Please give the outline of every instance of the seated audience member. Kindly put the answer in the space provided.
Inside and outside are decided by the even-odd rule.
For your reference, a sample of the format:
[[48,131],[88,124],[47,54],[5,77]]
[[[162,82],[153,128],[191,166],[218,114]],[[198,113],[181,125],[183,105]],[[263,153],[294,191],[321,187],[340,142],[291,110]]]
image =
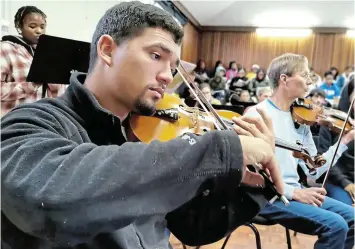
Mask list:
[[208,78],[213,78],[215,75],[218,67],[221,66],[223,67],[223,64],[221,60],[217,60],[219,61],[216,61],[215,66],[214,68],[210,70],[208,76],[210,77]]
[[217,105],[221,105],[221,101],[217,99],[212,96],[212,92],[211,92],[212,90],[210,85],[206,83],[202,83],[199,87],[201,91],[209,102],[210,104]]
[[316,88],[312,90],[307,97],[308,98],[310,98],[313,104],[320,106],[331,107],[331,105],[326,99],[326,93],[323,89],[319,88]]
[[240,96],[239,100],[242,102],[251,102],[250,95],[248,90],[242,90],[240,94]]
[[344,86],[345,85],[349,82],[350,78],[350,76],[354,71],[354,66],[347,66],[345,69],[344,73],[338,77],[338,81],[337,79],[336,84],[340,90],[342,90]]
[[[354,183],[354,139],[347,144],[347,149],[342,155],[339,159],[337,163],[333,166],[329,173],[328,179],[326,184],[327,196],[347,204],[349,205],[353,205],[355,196],[354,195],[355,188]],[[327,127],[322,126],[320,129],[319,138],[319,153],[323,153],[330,147],[334,145],[338,140],[339,136],[340,135],[330,131]],[[351,101],[354,97],[354,78],[353,76],[349,83],[345,86],[340,99],[339,104],[339,109],[342,111],[347,113],[349,108],[353,108],[354,110],[354,105],[350,107]],[[354,113],[352,110],[351,115],[351,122],[354,126]]]
[[[206,98],[211,104],[220,105],[221,103],[219,100],[212,97],[212,94],[210,85],[206,83],[203,83],[199,85],[199,88]],[[185,104],[190,107],[200,107],[200,105],[198,101],[196,100],[195,96],[188,87],[189,96],[184,99]],[[194,87],[191,85],[190,83],[191,87]]]
[[247,90],[248,88],[248,78],[245,76],[246,72],[244,68],[240,68],[238,72],[238,76],[233,78],[230,83],[229,89],[231,92],[231,94],[235,93],[239,95],[240,95],[241,90]]
[[194,80],[199,83],[208,82],[209,80],[208,74],[207,70],[205,66],[205,62],[202,60],[198,60],[197,65],[196,63],[196,68],[194,70],[196,79]]
[[312,66],[310,66],[310,75],[312,82],[313,83],[311,87],[315,88],[319,87],[322,83],[322,79],[321,78],[314,70]]
[[256,77],[257,72],[260,68],[261,67],[257,64],[253,64],[251,68],[251,70],[252,71],[248,72],[249,73],[245,76],[249,79],[251,79]]
[[258,88],[256,94],[257,98],[257,102],[261,102],[264,101],[264,100],[269,98],[272,94],[272,89],[269,87],[260,87],[262,88]]
[[[277,200],[272,203],[267,203],[258,215],[285,227],[301,233],[319,236],[314,245],[314,249],[351,249],[354,245],[354,208],[327,196],[324,188],[313,187],[307,188],[299,183],[300,178],[297,171],[298,165],[310,179],[316,180],[325,173],[328,169],[336,147],[334,144],[321,155],[327,160],[323,166],[316,168],[316,174],[311,174],[304,161],[294,157],[291,151],[276,147],[275,152],[284,182],[285,195],[290,201],[290,205],[286,207],[281,201]],[[309,126],[305,125],[295,125],[290,109],[294,101],[305,96],[308,86],[313,83],[309,75],[308,59],[304,56],[295,54],[284,54],[272,60],[268,70],[268,76],[274,87],[273,96],[255,106],[264,110],[272,119],[273,129],[275,137],[290,143],[301,141],[312,157],[318,155]],[[354,131],[342,137],[335,159],[335,163],[345,150],[348,149],[347,144],[354,139]],[[244,116],[260,116],[257,112],[255,107],[250,107]]]
[[[314,105],[327,107],[331,107],[331,104],[325,99],[326,95],[325,91],[323,89],[319,88],[314,88],[309,94],[306,98],[312,99],[311,100]],[[319,135],[320,130],[321,126],[318,124],[316,123],[311,126],[310,127],[312,135]]]
[[[216,76],[209,81],[209,85],[210,85],[212,90],[215,91],[224,90],[225,88],[226,81],[225,78],[218,73],[217,72]],[[222,71],[223,70],[219,71],[222,72]]]
[[226,70],[223,65],[221,65],[217,67],[215,72],[215,76],[220,76],[224,78],[226,81]]
[[237,63],[235,61],[231,61],[229,65],[229,69],[227,70],[226,75],[227,81],[232,79],[233,78],[237,76],[238,72]]
[[252,97],[256,95],[257,88],[262,87],[272,87],[271,83],[270,82],[266,77],[266,73],[264,69],[260,68],[258,71],[257,70],[256,77],[248,81],[248,89]]
[[334,76],[332,72],[330,71],[329,71],[325,73],[324,78],[325,76],[325,82],[319,87],[324,90],[326,94],[326,100],[332,105],[337,103],[334,103],[334,100],[340,96],[340,91],[336,84],[334,82]]
[[336,67],[332,67],[328,70],[332,73],[334,81],[338,80],[339,72],[339,71]]
[[[1,46],[1,117],[15,107],[21,104],[33,102],[42,98],[43,84],[40,84],[26,81],[40,35],[45,34],[47,24],[46,19],[46,14],[35,6],[24,6],[19,8],[15,15],[14,24],[20,36],[15,36],[9,35],[2,37]],[[63,92],[65,89],[64,85],[54,84],[48,84],[47,93],[47,97],[54,97]]]

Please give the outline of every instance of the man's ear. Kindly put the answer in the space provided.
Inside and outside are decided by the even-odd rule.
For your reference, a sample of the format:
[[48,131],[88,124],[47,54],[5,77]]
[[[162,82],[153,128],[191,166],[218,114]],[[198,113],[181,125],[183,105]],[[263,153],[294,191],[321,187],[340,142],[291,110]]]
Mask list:
[[280,77],[279,81],[279,85],[282,84],[286,85],[287,77],[287,75],[283,74],[281,74]]
[[112,64],[112,56],[115,45],[115,43],[112,37],[108,35],[102,35],[99,40],[97,44],[97,52],[98,58],[99,58],[105,62],[108,66],[111,66]]

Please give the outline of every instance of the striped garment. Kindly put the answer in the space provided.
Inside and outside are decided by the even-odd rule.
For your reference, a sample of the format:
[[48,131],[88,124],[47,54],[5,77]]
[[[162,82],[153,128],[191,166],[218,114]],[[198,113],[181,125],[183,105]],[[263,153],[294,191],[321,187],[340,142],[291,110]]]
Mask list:
[[[38,84],[30,82],[26,82],[26,78],[28,74],[33,58],[34,52],[32,48],[25,43],[21,38],[13,36],[7,36],[12,39],[7,40],[3,38],[1,45],[1,105],[1,117],[15,107],[21,104],[33,102],[39,100],[42,96],[42,84]],[[66,86],[57,84],[49,84],[48,89],[46,93],[46,97],[55,97],[61,94],[65,91]]]

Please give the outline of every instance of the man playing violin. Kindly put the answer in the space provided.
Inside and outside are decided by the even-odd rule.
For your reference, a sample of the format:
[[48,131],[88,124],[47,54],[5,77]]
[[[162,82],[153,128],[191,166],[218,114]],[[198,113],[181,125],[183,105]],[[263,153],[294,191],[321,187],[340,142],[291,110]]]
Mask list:
[[[128,136],[122,126],[131,111],[146,115],[154,115],[156,103],[163,98],[165,89],[173,79],[173,73],[178,66],[183,31],[170,14],[154,6],[135,2],[125,2],[112,7],[103,15],[96,27],[91,45],[90,66],[88,74],[74,73],[71,77],[69,87],[63,96],[55,99],[45,99],[16,108],[1,119],[2,215],[2,245],[6,248],[40,248],[44,249],[53,248],[121,248],[170,248],[166,232],[166,215],[194,200],[194,207],[201,206],[206,211],[209,218],[216,216],[222,217],[216,227],[221,230],[222,235],[226,234],[238,225],[236,221],[256,215],[255,203],[244,194],[242,183],[249,185],[263,184],[264,177],[246,171],[246,165],[259,162],[267,169],[278,191],[283,193],[283,184],[274,153],[274,141],[270,119],[260,120],[255,119],[249,123],[259,128],[253,136],[238,136],[235,132],[243,132],[241,128],[229,131],[214,131],[201,136],[188,133],[181,137],[165,142],[155,141],[149,144],[126,141]],[[247,121],[239,120],[238,125],[247,125]],[[179,216],[174,222],[182,221],[185,217]],[[181,233],[188,232],[189,227],[183,227]],[[205,222],[206,216],[199,219],[200,224]]]
[[[297,172],[298,164],[307,176],[314,179],[318,178],[327,171],[336,147],[334,144],[323,155],[327,162],[323,166],[318,167],[315,175],[310,174],[304,162],[292,156],[292,152],[276,148],[276,156],[279,162],[284,182],[285,195],[290,201],[290,205],[286,207],[276,200],[273,204],[269,204],[258,214],[264,217],[295,231],[312,235],[317,235],[319,239],[315,243],[314,248],[340,249],[341,248],[349,249],[353,247],[354,243],[354,208],[341,202],[325,196],[327,191],[323,188],[315,187],[306,188],[299,183],[299,176]],[[293,143],[300,141],[310,153],[312,156],[316,156],[317,152],[309,126],[305,125],[295,124],[290,110],[293,102],[298,98],[304,98],[308,88],[312,83],[309,70],[307,58],[302,55],[290,54],[284,54],[274,59],[269,66],[268,73],[269,79],[274,83],[274,91],[272,96],[268,99],[258,104],[257,107],[264,109],[272,118],[275,137]],[[354,139],[354,131],[352,130],[342,137],[339,149],[336,154],[335,162],[347,148],[347,144]],[[249,116],[255,116],[259,115],[254,108],[249,108],[245,115]]]

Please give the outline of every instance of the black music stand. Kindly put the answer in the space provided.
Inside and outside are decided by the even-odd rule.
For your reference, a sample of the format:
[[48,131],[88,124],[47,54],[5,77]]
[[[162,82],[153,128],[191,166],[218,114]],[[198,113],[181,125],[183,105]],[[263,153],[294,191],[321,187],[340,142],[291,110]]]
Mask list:
[[47,84],[69,84],[69,79],[72,72],[77,71],[87,73],[89,68],[90,48],[90,44],[91,43],[46,35],[41,35],[34,56],[27,78],[28,83],[29,82],[43,83],[43,91],[42,98],[44,97],[47,90]]

